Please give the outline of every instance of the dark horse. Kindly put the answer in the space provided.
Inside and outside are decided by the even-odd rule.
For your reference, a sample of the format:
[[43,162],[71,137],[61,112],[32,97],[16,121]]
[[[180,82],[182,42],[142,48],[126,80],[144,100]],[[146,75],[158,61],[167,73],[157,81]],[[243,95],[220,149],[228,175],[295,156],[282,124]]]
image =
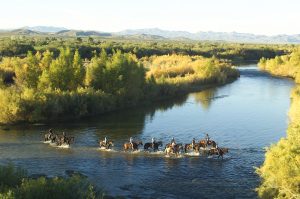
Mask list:
[[150,143],[145,143],[144,148],[144,150],[149,150],[147,149],[151,148],[155,151],[157,151],[159,147],[160,146],[164,145],[162,143],[162,141],[159,141],[157,142],[152,143],[154,144]]
[[50,141],[52,143],[57,143],[59,139],[59,136],[56,134],[52,132],[49,132],[45,134],[44,137],[44,141],[47,142],[45,141]]
[[210,155],[218,155],[218,158],[222,157],[223,160],[223,155],[229,152],[228,148],[212,148],[214,149],[210,149],[208,153]]
[[55,141],[57,146],[61,146],[61,145],[65,144],[69,145],[74,142],[75,138],[74,137],[64,136],[57,136],[56,134]]
[[128,149],[134,150],[132,151],[138,150],[138,146],[140,145],[144,145],[143,144],[140,140],[139,142],[132,142],[132,144],[128,142],[123,145],[125,151],[130,150]]

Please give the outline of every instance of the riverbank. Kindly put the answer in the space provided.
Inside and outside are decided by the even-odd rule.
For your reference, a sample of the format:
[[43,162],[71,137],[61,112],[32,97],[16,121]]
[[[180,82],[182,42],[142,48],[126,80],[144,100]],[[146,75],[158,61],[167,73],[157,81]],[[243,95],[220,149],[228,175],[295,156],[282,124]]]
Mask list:
[[292,102],[289,113],[290,123],[286,133],[286,137],[281,139],[278,143],[274,144],[267,149],[265,156],[265,160],[263,164],[257,171],[261,178],[262,178],[262,182],[259,188],[257,188],[258,193],[261,198],[300,198],[299,183],[300,171],[299,162],[300,156],[299,152],[300,146],[300,87],[294,88],[291,94],[291,98]]
[[[198,56],[193,57],[176,55],[156,57],[147,59],[148,66],[146,67],[132,54],[117,52],[110,56],[104,51],[99,55],[95,55],[90,62],[84,65],[77,51],[73,54],[69,49],[63,49],[60,55],[57,59],[52,58],[51,53],[48,51],[42,55],[38,53],[35,55],[29,54],[25,59],[11,58],[4,59],[0,65],[3,71],[10,71],[15,77],[11,80],[7,82],[14,82],[5,84],[5,80],[0,90],[0,122],[4,123],[35,122],[47,122],[65,121],[89,117],[98,115],[121,109],[133,107],[171,98],[193,91],[198,91],[210,87],[220,85],[231,82],[239,76],[238,71],[234,68],[225,60],[221,60],[214,58],[206,58]],[[155,64],[157,59],[165,63],[167,67],[159,69],[160,73],[157,75],[157,67],[161,67],[161,64]]]
[[[281,139],[278,143],[271,145],[267,150],[265,156],[265,160],[262,166],[256,170],[262,179],[262,183],[257,189],[260,198],[300,198],[299,182],[300,174],[300,169],[299,165],[300,155],[299,153],[300,145],[300,88],[297,84],[291,93],[291,104],[289,114],[290,123],[286,132],[286,137]],[[300,68],[299,49],[296,49],[292,54],[271,59],[268,60],[264,59],[261,60],[259,65],[262,70],[277,76],[293,78],[296,83],[300,83]]]
[[278,56],[272,59],[268,59],[262,58],[259,62],[259,68],[273,75],[277,76],[290,78],[294,79],[296,83],[300,83],[300,49],[294,49],[291,54],[288,55]]
[[34,175],[28,176],[27,171],[21,168],[13,166],[11,163],[7,165],[0,165],[0,198],[7,199],[41,199],[39,198],[48,199],[75,199],[73,198],[82,199],[113,199],[114,197],[107,196],[102,190],[96,190],[94,186],[83,175],[72,173],[67,177],[53,177],[51,178],[44,176],[39,175],[33,176]]

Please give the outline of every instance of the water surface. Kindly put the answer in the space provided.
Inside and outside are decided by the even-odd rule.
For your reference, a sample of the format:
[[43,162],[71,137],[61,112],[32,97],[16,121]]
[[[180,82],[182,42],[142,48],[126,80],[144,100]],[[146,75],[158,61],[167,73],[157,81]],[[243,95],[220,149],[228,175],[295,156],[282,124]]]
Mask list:
[[[288,121],[287,113],[290,102],[289,94],[293,84],[290,80],[272,77],[257,70],[256,65],[240,67],[241,77],[233,83],[220,87],[182,96],[175,100],[160,103],[150,107],[143,107],[116,112],[88,120],[52,125],[55,131],[64,131],[71,135],[75,136],[75,142],[70,149],[61,149],[50,146],[41,142],[43,132],[51,126],[21,126],[13,127],[8,131],[0,129],[0,163],[12,162],[26,169],[32,174],[46,174],[50,176],[66,176],[66,170],[73,170],[78,171],[89,177],[97,186],[102,187],[111,195],[121,195],[131,198],[135,197],[148,198],[253,198],[257,197],[254,190],[259,184],[259,178],[254,172],[254,167],[261,165],[264,159],[264,147],[276,142],[284,136]],[[200,139],[204,137],[205,133],[209,133],[212,139],[218,142],[219,146],[228,147],[230,151],[223,160],[211,157],[197,157],[167,158],[162,155],[154,155],[142,153],[106,152],[99,151],[97,145],[99,139],[105,136],[115,141],[115,150],[120,151],[122,145],[131,136],[135,139],[151,142],[151,136],[166,143],[174,136],[177,142],[186,143],[191,142],[192,138]]]

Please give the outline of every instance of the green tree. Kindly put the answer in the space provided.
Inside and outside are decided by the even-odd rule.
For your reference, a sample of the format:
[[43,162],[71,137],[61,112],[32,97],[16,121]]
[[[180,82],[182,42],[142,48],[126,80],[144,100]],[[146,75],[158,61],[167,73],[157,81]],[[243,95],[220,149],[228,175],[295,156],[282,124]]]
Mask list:
[[76,50],[73,59],[73,70],[74,74],[73,81],[73,89],[75,89],[79,86],[83,86],[84,84],[85,72],[85,68],[84,68],[82,60],[79,54],[78,50]]
[[40,59],[41,61],[41,56],[39,52],[36,53],[36,55],[33,55],[32,52],[28,52],[27,56],[25,60],[25,63],[21,65],[17,65],[15,69],[16,77],[16,83],[21,87],[36,88],[38,83],[39,77],[41,75],[42,71],[39,65]]
[[71,90],[74,89],[74,84],[72,84],[72,83],[74,76],[74,71],[72,66],[73,64],[72,62],[73,56],[69,48],[65,49],[61,49],[59,57],[55,60],[51,62],[49,69],[49,71],[45,72],[43,83],[48,85],[53,89],[67,90]]
[[96,54],[92,59],[91,62],[88,64],[86,73],[85,84],[96,89],[101,89],[103,90],[105,86],[104,86],[106,82],[105,81],[106,63],[108,59],[106,52],[103,48],[100,55],[100,57],[99,58]]
[[107,82],[106,86],[107,86],[104,90],[123,96],[128,99],[134,97],[137,99],[141,96],[143,87],[145,83],[145,70],[143,66],[137,60],[135,56],[129,53],[122,54],[119,50],[113,54],[111,60],[107,65]]
[[40,63],[40,66],[42,70],[48,70],[52,61],[53,61],[53,53],[48,50],[44,52]]

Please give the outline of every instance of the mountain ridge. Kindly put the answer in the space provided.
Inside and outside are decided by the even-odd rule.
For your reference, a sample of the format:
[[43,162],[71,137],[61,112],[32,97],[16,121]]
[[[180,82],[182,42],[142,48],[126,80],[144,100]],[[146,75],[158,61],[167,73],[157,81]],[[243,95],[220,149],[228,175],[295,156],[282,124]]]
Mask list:
[[226,32],[200,31],[193,33],[186,31],[177,31],[165,30],[157,28],[131,29],[127,29],[122,31],[116,32],[106,32],[90,30],[80,30],[68,29],[63,27],[45,26],[40,26],[26,27],[17,29],[11,30],[0,30],[1,35],[27,35],[31,36],[36,35],[44,35],[74,37],[114,37],[134,39],[147,39],[160,40],[164,39],[177,40],[184,40],[207,41],[223,41],[228,42],[251,43],[273,43],[300,44],[300,34],[289,35],[285,34],[273,35],[274,36],[261,35],[250,33]]

